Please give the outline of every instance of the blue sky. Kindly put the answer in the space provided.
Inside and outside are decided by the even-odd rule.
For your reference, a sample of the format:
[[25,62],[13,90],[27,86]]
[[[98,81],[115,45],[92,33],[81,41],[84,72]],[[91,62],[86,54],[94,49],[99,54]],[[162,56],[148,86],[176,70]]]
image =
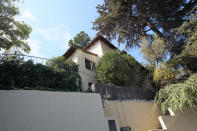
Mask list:
[[[94,38],[96,34],[96,31],[92,30],[92,23],[98,16],[98,14],[95,7],[99,4],[103,4],[103,0],[85,0],[81,1],[77,0],[23,0],[24,2],[19,4],[21,14],[19,19],[31,26],[33,30],[28,40],[30,44],[31,50],[30,55],[38,56],[46,58],[50,58],[54,56],[59,56],[63,54],[68,48],[68,40],[72,39],[75,35],[81,31],[84,31],[89,34],[91,38]],[[144,60],[142,56],[139,52],[139,49],[133,49],[128,51],[128,53],[135,57],[139,62],[143,62]],[[111,42],[118,47],[116,40]],[[121,46],[120,49],[124,49],[124,46]]]

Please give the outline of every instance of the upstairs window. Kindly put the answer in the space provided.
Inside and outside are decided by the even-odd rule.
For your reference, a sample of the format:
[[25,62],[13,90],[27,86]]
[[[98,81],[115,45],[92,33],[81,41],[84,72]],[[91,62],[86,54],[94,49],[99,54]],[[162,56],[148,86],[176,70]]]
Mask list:
[[85,63],[86,69],[88,69],[92,71],[96,70],[95,69],[95,63],[94,63],[91,61],[87,59],[85,59]]

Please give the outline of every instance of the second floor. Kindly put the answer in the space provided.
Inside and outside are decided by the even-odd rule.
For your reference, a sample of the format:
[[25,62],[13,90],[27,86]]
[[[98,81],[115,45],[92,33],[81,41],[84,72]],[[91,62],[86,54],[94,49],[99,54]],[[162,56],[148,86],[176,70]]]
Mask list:
[[95,73],[94,73],[96,66],[97,65],[100,58],[107,52],[111,50],[115,49],[117,48],[106,39],[101,36],[98,36],[92,40],[89,44],[82,49],[77,48],[73,47],[70,47],[63,56],[67,58],[67,59],[72,61],[79,65],[79,72],[83,72],[84,74],[88,74],[88,76],[93,77],[95,76]]

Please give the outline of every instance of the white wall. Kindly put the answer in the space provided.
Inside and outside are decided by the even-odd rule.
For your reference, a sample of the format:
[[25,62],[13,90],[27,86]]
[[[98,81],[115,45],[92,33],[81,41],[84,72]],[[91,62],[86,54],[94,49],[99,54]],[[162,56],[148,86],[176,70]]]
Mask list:
[[95,44],[86,51],[88,51],[92,53],[96,54],[100,57],[104,56],[103,55],[103,52],[101,44],[101,41],[100,40],[95,43],[97,44]]
[[100,41],[95,42],[97,43],[91,47],[89,47],[91,48],[86,51],[88,51],[98,55],[100,57],[101,57],[107,52],[110,50],[112,50],[112,48],[111,48],[102,41],[98,40]]
[[104,54],[109,51],[114,49],[112,49],[112,48],[107,45],[102,41],[101,44],[103,54]]
[[79,56],[75,55],[70,59],[77,64],[79,63],[78,60],[79,62],[78,58],[78,57]]
[[0,131],[108,131],[108,127],[105,117],[104,119],[104,114],[101,101],[100,95],[96,94],[82,93],[75,93],[57,92],[35,91],[16,91],[13,90],[9,91],[0,91]]

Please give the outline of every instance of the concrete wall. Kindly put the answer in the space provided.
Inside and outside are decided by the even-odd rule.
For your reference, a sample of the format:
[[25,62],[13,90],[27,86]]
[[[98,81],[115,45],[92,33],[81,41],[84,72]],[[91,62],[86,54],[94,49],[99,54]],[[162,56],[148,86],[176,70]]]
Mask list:
[[152,106],[153,108],[153,103],[152,101],[148,102],[142,101],[121,101],[123,102],[117,101],[105,101],[104,104],[104,113],[106,117],[114,117],[116,118],[118,122],[118,126],[121,128],[122,127],[128,126],[131,127],[132,131],[147,131],[150,129],[158,129],[160,125],[160,124],[157,118],[160,114],[159,112],[155,111],[153,111]]
[[98,94],[80,93],[51,92],[39,91],[15,91],[0,91],[0,131],[109,131],[108,125],[105,119],[100,96]]
[[167,130],[165,131],[197,131],[197,110],[193,111],[195,110],[187,110],[182,112],[176,113],[175,112],[175,116],[162,116],[162,118],[164,122],[165,126],[166,124]]

